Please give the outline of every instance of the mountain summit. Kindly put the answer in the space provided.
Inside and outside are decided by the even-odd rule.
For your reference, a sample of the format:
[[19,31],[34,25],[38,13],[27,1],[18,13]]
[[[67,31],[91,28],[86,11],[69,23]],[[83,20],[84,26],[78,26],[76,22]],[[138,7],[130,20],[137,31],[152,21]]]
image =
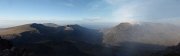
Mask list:
[[179,29],[180,27],[175,25],[169,24],[158,23],[154,23],[144,22],[145,23],[138,24],[122,23],[113,28],[109,30],[104,33],[104,38],[103,42],[107,44],[114,44],[112,45],[117,44],[123,42],[134,42],[143,43],[150,44],[163,45],[167,46],[176,45],[178,44],[180,40],[179,41],[180,34],[179,36],[180,31]]

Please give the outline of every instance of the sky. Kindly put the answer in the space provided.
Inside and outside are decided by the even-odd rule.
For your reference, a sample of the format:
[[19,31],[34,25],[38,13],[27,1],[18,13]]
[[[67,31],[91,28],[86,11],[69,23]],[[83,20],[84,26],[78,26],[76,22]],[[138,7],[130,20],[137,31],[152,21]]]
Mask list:
[[19,25],[31,23],[51,23],[66,24],[71,23],[69,24],[89,23],[93,24],[98,23],[104,24],[105,23],[114,23],[129,22],[133,23],[141,21],[160,22],[174,22],[178,23],[180,20],[180,0],[0,0],[0,22],[1,26],[0,27],[3,27],[8,25],[10,26],[15,25]]

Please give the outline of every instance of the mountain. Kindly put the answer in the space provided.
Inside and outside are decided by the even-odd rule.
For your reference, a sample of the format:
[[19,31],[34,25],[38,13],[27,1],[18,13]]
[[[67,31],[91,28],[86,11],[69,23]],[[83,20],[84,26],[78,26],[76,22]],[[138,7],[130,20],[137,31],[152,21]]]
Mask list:
[[[101,30],[97,30],[86,28],[76,24],[72,25],[64,25],[64,26],[51,23],[43,24],[39,24],[35,23],[22,25],[8,28],[4,28],[0,29],[0,47],[4,47],[0,49],[0,56],[2,56],[8,54],[7,56],[149,56],[158,54],[162,54],[166,53],[167,48],[169,52],[169,46],[173,46],[178,44],[180,40],[179,37],[180,37],[179,32],[180,34],[179,26],[173,25],[172,24],[156,23],[145,22],[143,23],[135,24],[125,23],[121,23],[118,25],[112,28]],[[177,50],[173,48],[172,50]]]
[[106,30],[105,34],[104,32],[104,37],[103,42],[106,44],[110,44],[115,45],[122,42],[136,42],[148,44],[152,44],[159,45],[168,46],[177,45],[179,43],[180,39],[179,36],[180,38],[179,32],[180,34],[179,26],[174,25],[170,24],[156,23],[151,23],[148,22],[144,23],[138,24],[122,23],[113,28],[109,30]]
[[112,52],[113,51],[115,56],[148,56],[159,51],[161,51],[170,46],[177,45],[179,43],[180,39],[180,34],[179,36],[180,31],[180,27],[175,25],[170,24],[158,23],[143,22],[143,23],[134,24],[126,23],[121,23],[118,25],[112,28],[108,29],[103,32],[103,43],[107,46],[112,48]]
[[[65,39],[81,41],[90,42],[88,43],[92,42],[96,43],[101,41],[100,38],[101,40],[100,36],[101,38],[101,33],[97,30],[89,29],[82,27],[78,25],[69,25],[54,27],[49,26],[42,24],[38,24],[34,23],[32,24],[28,24],[14,27],[2,29],[0,32],[0,36],[4,39],[8,39],[13,40],[13,41],[22,43],[27,42],[34,42],[42,40],[54,40],[58,41],[64,39],[65,41]],[[48,24],[50,24],[49,22]]]
[[52,23],[44,23],[43,25],[50,27],[59,27],[59,25]]
[[[33,24],[29,24],[23,25],[7,28],[5,28],[0,30],[0,34],[1,38],[9,41],[12,42],[13,46],[14,47],[19,51],[26,50],[23,52],[25,52],[26,55],[24,56],[106,56],[104,55],[102,49],[104,48],[101,46],[102,40],[102,33],[97,30],[85,28],[86,27],[82,27],[76,24],[74,25],[69,25],[54,27],[52,27],[52,24],[45,25],[43,24],[31,23]],[[12,52],[10,50],[14,48],[10,48],[8,52]],[[24,53],[20,53],[20,54],[24,54]],[[21,55],[17,55],[19,56]],[[12,53],[13,55],[13,52]]]

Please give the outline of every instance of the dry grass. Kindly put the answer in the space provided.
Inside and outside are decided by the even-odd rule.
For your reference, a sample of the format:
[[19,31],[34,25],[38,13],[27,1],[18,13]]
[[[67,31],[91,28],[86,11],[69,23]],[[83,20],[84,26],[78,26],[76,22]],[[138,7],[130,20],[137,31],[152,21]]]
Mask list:
[[36,29],[31,27],[31,25],[29,24],[25,24],[27,25],[24,25],[13,27],[2,29],[0,31],[0,35],[18,35],[23,32],[30,31],[36,31]]

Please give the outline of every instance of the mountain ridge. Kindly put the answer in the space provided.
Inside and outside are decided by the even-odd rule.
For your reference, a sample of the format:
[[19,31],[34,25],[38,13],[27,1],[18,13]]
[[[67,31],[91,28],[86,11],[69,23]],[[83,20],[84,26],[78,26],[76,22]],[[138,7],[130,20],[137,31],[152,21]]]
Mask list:
[[117,27],[112,28],[108,31],[106,31],[104,35],[105,35],[104,38],[104,42],[107,43],[113,44],[118,43],[122,41],[138,42],[142,43],[153,44],[165,45],[166,46],[176,45],[178,44],[180,40],[178,40],[180,36],[179,35],[178,33],[180,33],[180,30],[178,30],[180,27],[174,25],[168,24],[154,23],[150,23],[136,24],[132,24],[134,25],[126,23],[122,23],[116,26]]

